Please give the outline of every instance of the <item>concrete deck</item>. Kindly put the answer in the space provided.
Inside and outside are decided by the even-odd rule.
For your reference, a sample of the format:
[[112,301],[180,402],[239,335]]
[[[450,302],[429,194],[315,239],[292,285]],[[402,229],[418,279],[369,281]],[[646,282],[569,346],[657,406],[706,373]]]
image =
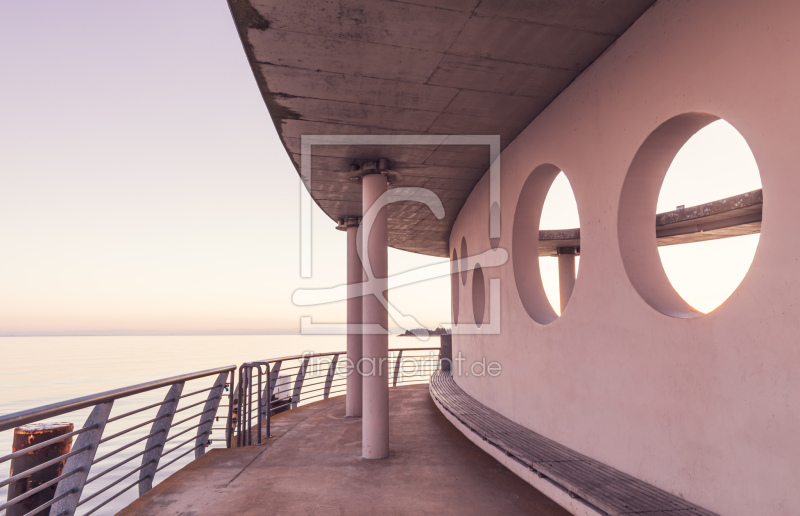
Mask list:
[[360,458],[360,419],[344,418],[344,397],[339,397],[298,408],[273,418],[273,437],[262,446],[227,450],[213,450],[176,473],[119,513],[126,516],[143,515],[303,514],[505,514],[568,515],[565,511],[481,450],[450,424],[434,405],[425,384],[390,389],[391,414],[391,457],[385,460],[369,461]]

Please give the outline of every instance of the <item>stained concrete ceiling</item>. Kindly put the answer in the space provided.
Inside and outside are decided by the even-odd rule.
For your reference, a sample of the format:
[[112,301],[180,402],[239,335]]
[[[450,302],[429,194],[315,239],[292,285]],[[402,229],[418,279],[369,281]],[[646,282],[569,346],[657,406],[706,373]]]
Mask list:
[[[255,77],[281,139],[299,171],[302,135],[499,135],[504,149],[542,110],[621,35],[656,0],[228,0]],[[389,206],[389,246],[414,252],[446,257],[451,226],[471,190],[490,165],[488,146],[314,145],[311,154],[311,196],[333,220],[361,213],[360,185],[351,180],[350,165],[387,158],[404,179],[398,185],[429,188],[441,198],[446,212],[441,221],[419,203],[399,203]]]

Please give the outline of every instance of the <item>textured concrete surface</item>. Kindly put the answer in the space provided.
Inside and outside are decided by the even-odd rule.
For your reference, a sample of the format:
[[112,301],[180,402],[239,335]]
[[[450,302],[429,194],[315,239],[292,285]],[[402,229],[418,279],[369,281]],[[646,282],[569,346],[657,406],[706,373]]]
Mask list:
[[[800,502],[800,374],[800,257],[799,146],[800,80],[800,2],[773,0],[756,3],[747,0],[709,1],[659,0],[580,76],[503,151],[501,191],[502,231],[499,246],[510,253],[505,266],[483,268],[483,281],[501,284],[499,296],[488,291],[486,305],[500,304],[499,333],[460,331],[473,322],[472,294],[476,275],[470,271],[458,290],[459,321],[453,332],[453,354],[462,354],[465,364],[484,360],[503,364],[499,378],[460,375],[455,380],[470,396],[520,424],[599,461],[717,513],[734,516],[797,516]],[[661,183],[680,148],[703,124],[723,117],[744,137],[759,168],[763,190],[763,222],[751,266],[736,290],[722,305],[706,315],[683,313],[660,259],[654,221]],[[543,204],[526,187],[540,175],[549,175],[546,164],[563,171],[571,184],[582,223],[580,267],[570,303],[559,318],[543,320],[549,310],[538,267],[538,242],[526,249],[515,229],[536,228]],[[466,201],[453,228],[450,248],[461,256],[462,239],[473,256],[492,249],[487,233],[489,180],[483,178]],[[712,205],[677,215],[676,224],[725,207]],[[721,185],[729,179],[729,169],[702,164]],[[698,289],[713,288],[704,275],[687,266]],[[720,254],[719,271],[730,271],[728,256]],[[699,190],[704,183],[699,175],[684,188]],[[539,295],[536,304],[526,305],[528,293]],[[747,256],[730,254],[731,261],[746,262]]]
[[298,514],[524,514],[563,516],[569,514],[478,448],[448,422],[430,399],[428,384],[391,388],[391,443],[389,459],[371,461],[360,458],[361,419],[344,417],[344,397],[339,397],[305,406],[274,417],[273,437],[263,446],[226,450],[213,450],[173,475],[118,514],[126,516],[147,515]]
[[[566,3],[549,0],[416,0],[411,2],[387,0],[228,0],[255,77],[281,138],[295,165],[299,167],[302,135],[460,134],[500,136],[503,148],[650,6],[654,0],[574,0]],[[417,203],[396,204],[389,208],[389,244],[394,247],[443,257],[448,256],[447,243],[453,222],[467,196],[489,165],[489,147],[444,145],[338,146],[313,146],[310,194],[332,219],[361,214],[360,186],[349,182],[349,165],[386,157],[404,177],[399,186],[423,186],[436,192],[445,203],[446,215],[441,221]]]

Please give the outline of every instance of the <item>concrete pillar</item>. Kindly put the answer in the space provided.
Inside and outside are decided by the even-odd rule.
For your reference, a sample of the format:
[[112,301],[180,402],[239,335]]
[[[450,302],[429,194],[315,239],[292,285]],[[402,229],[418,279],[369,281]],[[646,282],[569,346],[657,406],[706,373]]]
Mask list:
[[[367,459],[379,459],[389,456],[389,418],[388,365],[388,334],[365,334],[363,338],[363,403],[362,426],[362,456]],[[372,281],[377,283],[375,290],[385,292],[388,287],[388,266],[387,211],[384,207],[368,228],[366,217],[363,221],[363,235],[369,239],[363,243],[368,250],[369,264],[364,263],[365,268],[369,267],[373,276]],[[370,208],[387,189],[387,177],[377,172],[365,174],[362,178],[363,211],[366,216]],[[388,330],[388,311],[374,295],[363,296],[363,319],[365,324],[376,324]]]
[[561,313],[564,311],[573,291],[576,277],[576,271],[575,258],[577,253],[577,249],[573,247],[564,247],[557,250],[558,256],[559,282],[560,305]]
[[[347,235],[347,279],[348,285],[347,322],[350,327],[362,324],[362,309],[361,284],[363,277],[363,270],[357,249],[358,217],[349,217],[344,220],[344,224]],[[362,377],[356,369],[363,356],[362,341],[362,335],[360,331],[348,330],[347,339],[347,358],[346,417],[360,417],[362,413]]]

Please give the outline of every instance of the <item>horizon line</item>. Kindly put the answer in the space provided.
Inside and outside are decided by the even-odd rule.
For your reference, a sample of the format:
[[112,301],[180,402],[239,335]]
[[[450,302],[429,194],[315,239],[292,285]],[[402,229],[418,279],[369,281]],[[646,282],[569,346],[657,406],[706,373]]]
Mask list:
[[237,335],[285,335],[300,334],[295,331],[282,329],[278,330],[250,329],[240,330],[40,330],[0,331],[0,337],[54,336],[172,336]]
[[[249,336],[272,335],[293,335],[311,337],[320,335],[305,335],[296,330],[281,329],[277,330],[251,329],[243,329],[239,330],[53,330],[49,331],[37,330],[7,331],[0,330],[0,338],[7,337],[88,337],[137,336]],[[389,328],[393,336],[399,336],[403,334],[402,328]],[[346,336],[342,334],[332,334],[331,336]]]

